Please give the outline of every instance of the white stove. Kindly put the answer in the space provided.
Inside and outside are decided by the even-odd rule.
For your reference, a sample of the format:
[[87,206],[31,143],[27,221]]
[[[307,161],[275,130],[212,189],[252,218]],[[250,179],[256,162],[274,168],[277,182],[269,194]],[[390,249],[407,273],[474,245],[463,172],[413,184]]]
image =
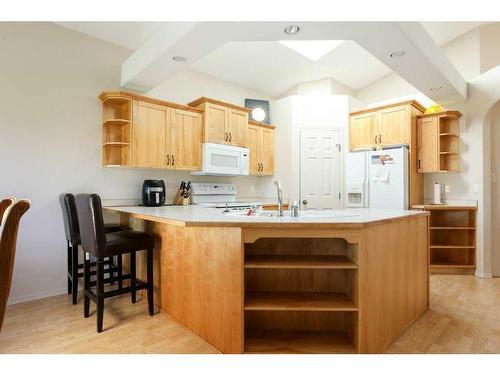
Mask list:
[[233,184],[213,183],[191,183],[192,199],[192,203],[207,207],[222,208],[227,208],[233,210],[243,210],[262,205],[260,202],[236,202],[236,188]]

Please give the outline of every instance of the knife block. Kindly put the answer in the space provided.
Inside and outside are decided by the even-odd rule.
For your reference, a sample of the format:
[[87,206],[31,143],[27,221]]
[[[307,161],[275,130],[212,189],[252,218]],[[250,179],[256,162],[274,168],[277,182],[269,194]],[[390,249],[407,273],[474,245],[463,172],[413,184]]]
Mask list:
[[181,196],[182,191],[180,190],[178,190],[175,197],[173,201],[174,205],[189,205],[190,203],[190,196],[189,198],[185,198]]

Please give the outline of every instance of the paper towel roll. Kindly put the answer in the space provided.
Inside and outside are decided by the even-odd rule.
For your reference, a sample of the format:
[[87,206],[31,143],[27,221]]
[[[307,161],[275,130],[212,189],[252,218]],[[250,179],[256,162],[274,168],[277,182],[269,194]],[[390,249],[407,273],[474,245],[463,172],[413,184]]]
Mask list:
[[436,182],[434,186],[434,195],[433,204],[441,204],[441,186],[440,184]]

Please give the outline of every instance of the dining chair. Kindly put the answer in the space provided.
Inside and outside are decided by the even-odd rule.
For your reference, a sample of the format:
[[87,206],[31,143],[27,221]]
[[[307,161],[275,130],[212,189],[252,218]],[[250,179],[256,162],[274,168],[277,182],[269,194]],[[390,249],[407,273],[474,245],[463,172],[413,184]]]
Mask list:
[[7,215],[4,225],[2,227],[2,232],[0,238],[0,332],[3,322],[8,298],[11,286],[14,264],[18,230],[20,221],[25,212],[29,209],[31,204],[29,200],[21,200],[13,204]]
[[9,208],[10,207],[13,205],[16,200],[14,197],[9,197],[2,199],[0,202],[0,227],[3,223]]

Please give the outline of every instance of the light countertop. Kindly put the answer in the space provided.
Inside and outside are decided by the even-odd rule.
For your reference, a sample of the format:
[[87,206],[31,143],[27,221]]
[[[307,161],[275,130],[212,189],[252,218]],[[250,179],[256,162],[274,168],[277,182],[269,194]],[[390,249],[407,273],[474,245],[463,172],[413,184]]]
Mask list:
[[205,207],[194,205],[187,206],[173,206],[151,207],[136,206],[104,207],[108,212],[126,215],[141,219],[186,226],[230,226],[245,227],[266,226],[293,227],[299,224],[309,224],[313,226],[330,227],[362,227],[371,224],[402,219],[413,216],[429,215],[424,211],[414,211],[375,209],[355,209],[324,211],[319,211],[318,217],[314,217],[315,214],[309,211],[302,216],[294,218],[287,216],[283,217],[257,216],[249,216],[239,213],[223,213],[223,209]]

